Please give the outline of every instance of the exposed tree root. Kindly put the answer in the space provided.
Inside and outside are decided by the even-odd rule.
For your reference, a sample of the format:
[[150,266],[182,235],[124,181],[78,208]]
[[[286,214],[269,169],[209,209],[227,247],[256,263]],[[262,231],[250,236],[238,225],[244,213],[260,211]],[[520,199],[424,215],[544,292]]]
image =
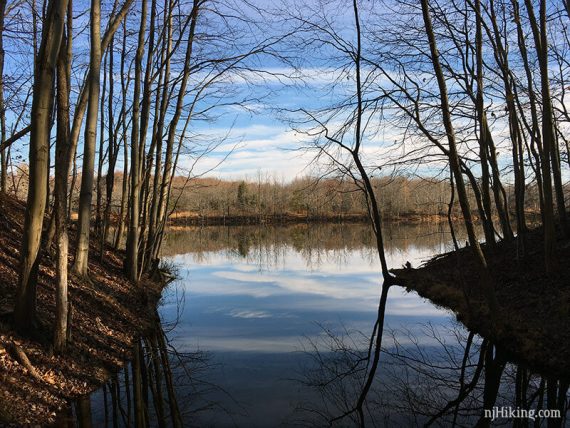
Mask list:
[[38,372],[32,364],[24,351],[18,344],[14,342],[9,342],[7,352],[21,365],[26,368],[30,375],[36,379],[42,382],[44,381],[43,377]]

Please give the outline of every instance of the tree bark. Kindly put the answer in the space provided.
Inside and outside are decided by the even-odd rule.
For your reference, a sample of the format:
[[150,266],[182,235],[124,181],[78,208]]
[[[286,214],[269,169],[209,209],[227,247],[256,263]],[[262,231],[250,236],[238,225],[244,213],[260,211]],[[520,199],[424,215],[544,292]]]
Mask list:
[[[190,18],[191,19],[182,78],[178,94],[176,107],[172,118],[169,124],[163,174],[160,189],[160,196],[158,206],[157,221],[163,228],[168,216],[168,210],[167,208],[170,195],[170,191],[173,174],[173,159],[176,130],[182,111],[188,80],[190,76],[190,62],[192,57],[194,38],[199,12],[200,4],[200,0],[194,0]],[[161,231],[157,231],[157,236],[153,251],[155,254],[160,244],[161,239],[160,237]]]
[[429,41],[432,65],[437,79],[440,94],[441,110],[449,147],[449,158],[450,166],[454,176],[459,200],[471,248],[476,261],[479,266],[479,271],[481,276],[480,282],[489,307],[491,319],[495,320],[498,315],[498,304],[495,293],[492,279],[490,275],[485,257],[483,253],[476,235],[471,214],[470,206],[461,170],[449,104],[446,84],[439,58],[439,54],[430,16],[428,0],[422,0],[421,5],[426,34]]
[[[539,151],[542,170],[542,182],[544,203],[543,218],[545,261],[545,268],[547,273],[552,273],[555,268],[555,246],[556,238],[555,233],[551,169],[554,134],[552,108],[548,75],[548,60],[546,26],[546,0],[540,0],[540,29],[534,13],[534,6],[530,0],[525,0],[529,20],[534,38],[539,64],[541,79],[541,92],[543,108],[542,117],[542,151]],[[559,214],[562,220],[566,218],[565,208]]]
[[[108,153],[112,150],[109,143],[105,149],[105,124],[109,119],[105,117],[106,104],[105,101],[107,86],[107,66],[108,50],[104,53],[103,66],[103,83],[100,100],[99,141],[98,160],[96,184],[95,188],[96,192],[95,220],[94,227],[95,234],[102,236],[102,210],[103,196],[101,184],[105,159]],[[110,143],[111,139],[107,142]]]
[[[4,100],[4,81],[3,77],[4,71],[4,60],[5,54],[3,42],[4,28],[4,18],[7,0],[0,0],[0,141],[4,141],[6,138],[6,112]],[[0,152],[0,193],[6,193],[7,185],[7,166],[8,166],[6,149],[2,148]]]
[[114,82],[113,75],[114,67],[113,42],[111,42],[111,47],[109,50],[109,81],[108,112],[108,145],[109,149],[108,156],[109,161],[105,181],[105,208],[103,216],[103,221],[100,252],[100,256],[103,257],[104,247],[108,239],[108,235],[112,201],[112,197],[114,189],[116,161],[119,147],[116,142],[117,140],[118,126],[116,131],[115,129],[114,112],[113,108],[114,102]]
[[81,187],[78,214],[78,227],[75,260],[73,270],[79,276],[86,278],[88,274],[88,265],[92,199],[94,175],[95,149],[97,133],[97,124],[100,89],[101,43],[100,28],[101,5],[100,0],[91,0],[90,25],[91,30],[90,37],[91,42],[90,55],[90,64],[88,80],[88,94],[87,116],[85,128],[83,158],[81,178]]
[[70,91],[71,41],[70,37],[72,33],[71,28],[72,20],[71,1],[68,10],[68,37],[63,37],[57,64],[57,125],[56,148],[55,179],[54,193],[55,195],[54,208],[56,243],[56,310],[53,343],[55,353],[63,353],[67,344],[68,322],[68,244],[67,221],[67,192],[70,157],[69,133],[70,117],[69,97]]
[[476,38],[475,42],[476,62],[476,80],[477,84],[476,101],[477,119],[479,126],[479,148],[482,176],[481,191],[485,217],[483,220],[483,225],[486,241],[491,246],[495,246],[495,234],[493,226],[490,193],[490,180],[488,156],[489,148],[489,136],[487,118],[484,107],[483,84],[483,67],[482,44],[482,30],[480,8],[480,4],[479,0],[475,0],[476,26]]
[[125,271],[130,280],[136,282],[138,279],[138,254],[139,232],[140,196],[140,170],[139,133],[140,107],[139,102],[140,98],[141,86],[142,63],[144,50],[147,8],[147,0],[143,0],[142,5],[141,20],[138,39],[138,43],[135,61],[135,78],[133,100],[132,127],[131,136],[131,166],[130,175],[131,177],[129,223],[128,233],[126,246]]
[[[124,56],[121,56],[121,62],[120,66],[121,74],[122,110],[122,137],[121,137],[123,148],[123,168],[122,185],[120,209],[114,245],[115,250],[119,247],[123,232],[126,220],[127,205],[128,187],[129,180],[128,177],[128,165],[129,163],[128,150],[126,116],[126,106],[128,86],[127,80],[125,76],[125,60]],[[127,35],[126,26],[126,17],[123,26],[123,32],[122,47],[124,52],[126,49],[126,39]]]
[[33,99],[31,114],[31,130],[29,150],[30,173],[29,178],[29,186],[20,264],[19,285],[16,299],[15,312],[15,321],[17,329],[23,332],[29,331],[35,318],[37,277],[40,260],[38,256],[42,232],[48,186],[47,177],[49,166],[50,113],[53,97],[54,72],[62,37],[67,0],[49,0],[47,7],[47,16],[42,33],[42,39],[35,70]]

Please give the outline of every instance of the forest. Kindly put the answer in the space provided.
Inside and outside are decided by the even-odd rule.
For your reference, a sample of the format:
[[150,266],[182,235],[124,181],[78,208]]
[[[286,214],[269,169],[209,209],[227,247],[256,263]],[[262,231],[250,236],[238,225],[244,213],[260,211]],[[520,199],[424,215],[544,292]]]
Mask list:
[[[297,178],[290,182],[283,182],[260,176],[256,181],[248,180],[233,181],[211,178],[195,178],[189,184],[182,177],[174,177],[173,190],[176,194],[176,202],[171,208],[169,220],[170,227],[185,224],[230,224],[242,221],[249,223],[268,222],[275,223],[311,221],[369,221],[369,216],[365,198],[353,182],[339,179],[321,179],[309,176]],[[371,179],[374,189],[382,189],[377,194],[379,208],[383,218],[392,221],[446,221],[449,208],[449,183],[431,178],[410,178],[402,176],[391,176]],[[535,186],[528,186],[525,207],[529,222],[537,222],[540,212],[539,197]],[[513,186],[504,185],[508,203],[514,203],[515,196]],[[453,201],[450,214],[454,218],[461,216],[458,201]],[[469,190],[468,197],[473,207],[476,207],[475,194]],[[120,199],[120,191],[116,198],[117,207]],[[497,213],[494,209],[491,215],[497,218]],[[474,217],[479,215],[474,211]]]
[[[389,289],[403,288],[450,310],[470,333],[467,354],[475,334],[482,336],[481,363],[488,375],[481,409],[490,411],[495,405],[506,360],[516,363],[517,404],[529,406],[538,396],[542,407],[561,410],[563,417],[548,419],[548,426],[565,427],[570,375],[569,291],[570,221],[568,214],[570,151],[570,2],[565,0],[373,0],[369,1],[281,0],[0,0],[0,397],[0,423],[25,424],[80,424],[85,397],[112,379],[110,389],[117,391],[116,374],[131,362],[133,369],[126,391],[135,401],[123,418],[124,426],[184,426],[191,423],[176,408],[164,409],[163,392],[175,403],[170,358],[182,358],[170,346],[157,309],[170,288],[185,281],[177,275],[176,255],[163,250],[165,242],[215,235],[191,228],[189,238],[176,236],[188,226],[301,223],[367,223],[366,247],[374,247],[381,286],[365,355],[332,370],[340,378],[358,375],[357,387],[325,411],[315,411],[330,424],[364,426],[376,423],[369,412],[384,354]],[[395,257],[392,223],[440,222],[437,232],[448,237],[445,255],[437,248],[422,265]],[[297,153],[283,164],[301,163],[306,172],[284,176],[272,172],[261,152],[271,138],[247,140],[254,128],[282,127],[286,140],[282,151]],[[472,391],[462,378],[458,402],[443,409],[440,416],[450,415]],[[239,238],[232,246],[247,261],[250,240]],[[527,400],[531,375],[542,375],[539,392]],[[256,178],[237,167],[246,159],[258,166]],[[292,239],[278,241],[292,249],[305,232],[302,226]],[[488,427],[492,423],[481,411],[475,424]],[[330,239],[341,241],[342,229],[334,228]],[[145,360],[154,379],[144,379]],[[252,236],[280,235],[249,230]],[[151,418],[149,394],[156,400]],[[329,364],[317,352],[323,370]],[[354,251],[358,244],[340,245]]]

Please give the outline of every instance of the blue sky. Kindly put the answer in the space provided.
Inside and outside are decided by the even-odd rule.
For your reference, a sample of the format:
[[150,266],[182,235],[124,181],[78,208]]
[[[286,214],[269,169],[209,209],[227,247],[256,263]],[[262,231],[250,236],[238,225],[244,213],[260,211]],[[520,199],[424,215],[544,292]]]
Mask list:
[[[332,105],[354,93],[354,74],[346,53],[321,42],[314,42],[315,33],[301,31],[275,48],[287,58],[278,59],[270,53],[249,59],[245,65],[258,71],[240,70],[227,74],[198,105],[198,111],[219,103],[209,119],[198,118],[192,121],[187,133],[187,148],[181,156],[179,174],[205,175],[237,180],[245,179],[254,180],[260,175],[280,181],[290,181],[296,177],[321,173],[326,165],[311,164],[315,153],[302,150],[309,140],[306,136],[291,129],[289,119],[297,116],[289,111],[301,108],[313,110]],[[322,9],[316,8],[317,1],[287,0],[279,16],[270,14],[269,8],[276,7],[277,3],[264,0],[253,1],[268,14],[259,16],[251,10],[239,10],[241,3],[236,0],[234,9],[257,20],[253,30],[238,27],[237,31],[246,36],[235,45],[243,52],[266,38],[281,34],[295,25],[295,19],[286,15],[296,13],[311,17],[316,23],[323,14],[328,17],[331,26],[347,45],[355,45],[351,3],[339,1],[326,2]],[[363,156],[371,171],[390,160],[408,155],[419,147],[428,147],[425,140],[389,124],[380,124],[387,119],[376,114],[372,119],[364,141]],[[7,62],[6,73],[13,77],[20,71],[30,75],[29,52],[25,53],[21,49],[28,48],[23,37],[20,41],[6,40]],[[437,149],[432,146],[422,149],[423,161],[428,160],[433,163],[403,167],[397,172],[435,175],[447,170],[447,164]],[[80,31],[74,42],[75,69],[72,80],[75,91],[82,81],[88,46],[88,31]],[[499,162],[507,164],[510,156],[506,122],[497,121],[494,125],[493,133],[498,142]],[[375,22],[373,14],[378,2],[361,2],[361,18],[364,25]],[[206,42],[199,52],[206,56],[228,54],[222,42],[211,48]],[[27,148],[22,141],[15,145],[12,154],[16,163],[27,159]],[[75,2],[77,31],[87,15],[79,13],[86,8],[86,1]],[[376,75],[374,83],[368,90],[373,98],[380,93],[375,85],[386,84],[386,80]],[[331,130],[338,128],[349,113],[345,111],[342,115],[331,119]],[[375,45],[369,40],[363,40],[364,53],[373,55]],[[223,28],[214,21],[208,31],[218,32],[223,41]],[[115,62],[121,53],[120,43],[115,40]],[[137,26],[136,14],[128,17],[129,26]],[[435,119],[433,126],[436,133],[440,133],[440,123]],[[204,74],[193,76],[194,84],[202,81]],[[15,128],[20,129],[30,121],[28,116]],[[196,159],[206,146],[210,148],[207,155]],[[502,112],[502,104],[499,99],[493,108]],[[474,141],[475,134],[469,130],[464,134],[470,138]],[[178,128],[182,128],[187,113],[184,112]],[[8,112],[9,128],[14,118],[13,114]],[[384,168],[382,173],[391,174],[394,169]],[[82,154],[82,141],[79,142],[78,155]],[[133,50],[131,46],[127,55],[132,60]],[[232,4],[232,0],[219,3],[227,6]],[[348,132],[345,140],[350,142],[352,134]],[[104,2],[104,10],[108,9],[111,2]],[[122,157],[116,167],[122,170]],[[370,68],[363,74],[373,73]],[[114,91],[119,92],[118,83]],[[136,43],[134,37],[129,43]]]
[[[315,153],[302,150],[307,145],[308,137],[292,130],[288,120],[296,116],[289,111],[301,108],[315,110],[335,103],[354,92],[354,77],[352,72],[346,73],[345,63],[350,63],[345,54],[327,46],[301,46],[311,35],[300,32],[274,48],[286,58],[277,58],[270,53],[248,59],[243,65],[258,70],[254,72],[242,69],[227,74],[198,105],[197,110],[206,109],[217,103],[223,104],[212,110],[209,119],[197,118],[190,123],[187,134],[187,148],[181,153],[179,175],[205,175],[237,180],[244,179],[254,180],[260,175],[280,181],[291,181],[296,177],[323,172],[317,164],[311,164]],[[244,34],[244,39],[231,48],[243,53],[255,45],[289,30],[296,25],[296,20],[286,15],[292,11],[306,16],[326,14],[337,32],[350,44],[355,44],[350,3],[336,2],[327,3],[323,10],[313,8],[317,2],[302,2],[290,0],[277,17],[268,12],[276,3],[258,0],[256,4],[268,14],[257,16],[253,9],[238,11],[258,21],[252,30],[237,27],[236,31]],[[86,24],[88,3],[80,1],[74,4],[78,14],[74,22],[77,33],[74,37],[74,65],[72,83],[75,92],[82,83],[89,46],[88,32],[80,29]],[[372,168],[383,159],[398,136],[387,135],[385,129],[383,135],[371,135],[365,141],[365,153]],[[20,61],[30,57],[30,52],[23,54],[18,43],[30,50],[23,38],[21,42],[7,41],[7,72],[13,74],[19,70],[30,76],[31,61],[24,64]],[[225,55],[228,51],[223,44],[209,47],[208,43],[198,46],[197,55]],[[14,146],[12,153],[16,163],[27,158],[26,139]],[[122,53],[120,40],[115,40],[116,97],[119,91],[118,58]],[[223,24],[216,23],[215,17],[206,31],[218,32],[223,41]],[[208,68],[193,75],[190,86],[201,83]],[[138,24],[136,13],[128,15],[128,27],[135,31]],[[132,61],[135,38],[130,38],[126,63]],[[336,117],[332,122],[332,129],[341,124],[343,117]],[[178,129],[182,129],[187,111],[183,113]],[[20,129],[30,120],[26,118],[15,128]],[[77,154],[82,155],[82,132]],[[218,3],[224,7],[231,7],[232,1]],[[207,156],[199,157],[205,147],[209,147]],[[117,164],[117,169],[122,169],[122,153]],[[191,91],[186,99],[189,104],[195,92]],[[111,3],[104,3],[102,8],[108,12]],[[15,119],[8,111],[9,124]]]

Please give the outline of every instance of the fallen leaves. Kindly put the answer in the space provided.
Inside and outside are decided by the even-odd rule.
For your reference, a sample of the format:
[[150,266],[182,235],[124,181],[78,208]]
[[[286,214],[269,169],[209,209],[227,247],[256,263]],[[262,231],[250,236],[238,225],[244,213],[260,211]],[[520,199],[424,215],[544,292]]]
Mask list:
[[[18,425],[55,423],[58,412],[68,408],[69,402],[92,391],[104,383],[110,373],[119,369],[130,357],[131,343],[150,323],[155,304],[160,296],[160,285],[150,282],[143,288],[132,284],[124,277],[121,264],[123,256],[121,252],[107,247],[106,258],[101,262],[95,256],[91,259],[89,268],[93,284],[83,283],[71,278],[69,285],[70,299],[74,308],[72,329],[73,339],[64,355],[52,355],[49,345],[55,310],[54,266],[48,257],[43,258],[38,282],[37,313],[42,325],[39,332],[44,338],[43,343],[19,336],[7,323],[0,323],[0,421],[7,420]],[[17,272],[24,214],[24,204],[10,197],[0,196],[3,218],[0,224],[0,305],[2,311],[13,308],[18,276]],[[30,370],[15,359],[7,348],[11,342],[24,351],[38,378],[30,377]],[[75,242],[72,235],[69,243]],[[75,252],[70,248],[70,257]]]

